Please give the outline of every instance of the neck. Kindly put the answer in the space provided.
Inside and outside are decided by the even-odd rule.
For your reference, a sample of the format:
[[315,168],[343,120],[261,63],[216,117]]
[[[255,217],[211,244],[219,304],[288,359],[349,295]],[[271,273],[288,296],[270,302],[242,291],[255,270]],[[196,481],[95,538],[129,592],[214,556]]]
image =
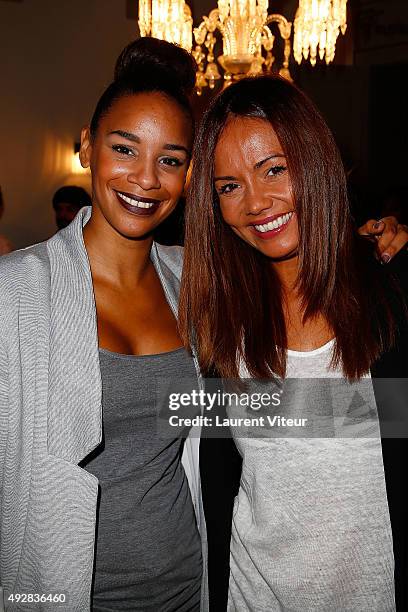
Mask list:
[[299,292],[297,284],[299,269],[299,264],[298,255],[288,259],[272,263],[274,269],[278,275],[282,285],[283,311],[286,325],[287,343],[287,347],[295,350],[306,351],[313,350],[323,345],[333,337],[333,332],[324,316],[318,313],[314,316],[304,321],[303,317],[304,311],[304,305],[302,296]]
[[90,262],[93,277],[119,287],[135,287],[140,283],[151,266],[150,253],[153,241],[152,235],[139,239],[130,239],[120,234],[106,222],[101,213],[95,207],[90,218],[83,231],[84,241]]
[[296,291],[296,285],[298,277],[299,269],[298,267],[299,263],[298,257],[299,256],[295,255],[287,259],[278,261],[276,260],[271,262],[271,264],[278,276],[281,283],[284,294],[288,294],[292,293]]

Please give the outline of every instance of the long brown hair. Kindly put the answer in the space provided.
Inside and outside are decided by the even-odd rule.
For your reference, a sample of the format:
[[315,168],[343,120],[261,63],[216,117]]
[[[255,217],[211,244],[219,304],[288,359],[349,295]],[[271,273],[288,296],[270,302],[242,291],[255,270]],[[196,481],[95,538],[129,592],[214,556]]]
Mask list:
[[203,373],[209,373],[214,369],[224,378],[239,378],[239,361],[244,361],[250,375],[261,378],[285,374],[287,341],[280,282],[268,258],[236,236],[222,218],[214,182],[214,155],[216,146],[228,118],[234,115],[264,119],[272,124],[286,156],[299,226],[299,273],[298,284],[303,300],[303,321],[321,313],[335,333],[336,339],[332,365],[342,364],[344,375],[353,380],[368,371],[371,364],[394,343],[395,324],[382,284],[382,274],[372,269],[377,265],[373,256],[366,258],[367,245],[355,236],[349,208],[345,173],[338,150],[328,126],[310,100],[294,86],[281,78],[264,76],[244,79],[232,85],[215,98],[204,116],[197,136],[186,213],[185,257],[180,300],[180,332],[186,344],[195,344]]

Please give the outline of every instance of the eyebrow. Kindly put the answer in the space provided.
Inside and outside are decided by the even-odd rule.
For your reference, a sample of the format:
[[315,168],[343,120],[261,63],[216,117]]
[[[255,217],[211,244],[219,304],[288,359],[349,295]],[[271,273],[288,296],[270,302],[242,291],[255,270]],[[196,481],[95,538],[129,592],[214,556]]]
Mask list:
[[[121,130],[114,130],[109,133],[109,135],[117,135],[130,141],[139,144],[141,143],[141,139],[137,135]],[[183,151],[189,156],[191,156],[191,152],[187,148],[182,145],[168,143],[163,146],[163,150],[174,151]]]
[[183,145],[173,144],[168,143],[170,144],[165,144],[163,147],[163,149],[171,151],[183,151],[189,156],[191,156],[191,152],[185,147]]
[[283,158],[286,156],[284,154],[276,153],[278,154],[273,154],[262,160],[258,162],[254,165],[254,169],[258,169],[265,163],[271,159],[278,158]]
[[[254,169],[259,169],[263,164],[272,159],[277,158],[285,158],[285,156],[282,152],[282,154],[278,153],[280,154],[273,154],[258,162],[254,165]],[[236,180],[236,177],[232,176],[219,176],[221,177],[216,177],[215,176],[214,181],[223,180]]]
[[141,142],[139,137],[134,134],[121,130],[114,130],[109,133],[109,135],[118,135],[126,139],[136,143],[140,143]]

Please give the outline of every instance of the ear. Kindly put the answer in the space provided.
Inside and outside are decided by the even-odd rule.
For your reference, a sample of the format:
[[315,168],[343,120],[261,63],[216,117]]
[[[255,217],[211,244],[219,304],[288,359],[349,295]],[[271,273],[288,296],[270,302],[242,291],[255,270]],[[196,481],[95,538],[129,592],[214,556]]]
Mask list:
[[92,149],[92,139],[89,126],[82,128],[81,133],[81,144],[79,153],[79,157],[81,164],[83,168],[89,168],[90,164]]

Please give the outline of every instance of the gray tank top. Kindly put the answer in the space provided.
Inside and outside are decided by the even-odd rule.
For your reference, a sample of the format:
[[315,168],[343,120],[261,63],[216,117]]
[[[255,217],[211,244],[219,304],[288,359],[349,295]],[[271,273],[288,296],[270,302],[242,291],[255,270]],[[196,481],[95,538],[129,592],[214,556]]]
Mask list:
[[160,438],[156,432],[155,380],[181,376],[196,376],[193,361],[184,349],[148,356],[123,355],[100,349],[100,361],[103,395],[103,442],[83,467],[99,479],[100,493],[98,508],[93,594],[93,612],[131,610],[135,612],[182,612],[199,610],[202,565],[200,541],[187,479],[181,463],[183,438]]

